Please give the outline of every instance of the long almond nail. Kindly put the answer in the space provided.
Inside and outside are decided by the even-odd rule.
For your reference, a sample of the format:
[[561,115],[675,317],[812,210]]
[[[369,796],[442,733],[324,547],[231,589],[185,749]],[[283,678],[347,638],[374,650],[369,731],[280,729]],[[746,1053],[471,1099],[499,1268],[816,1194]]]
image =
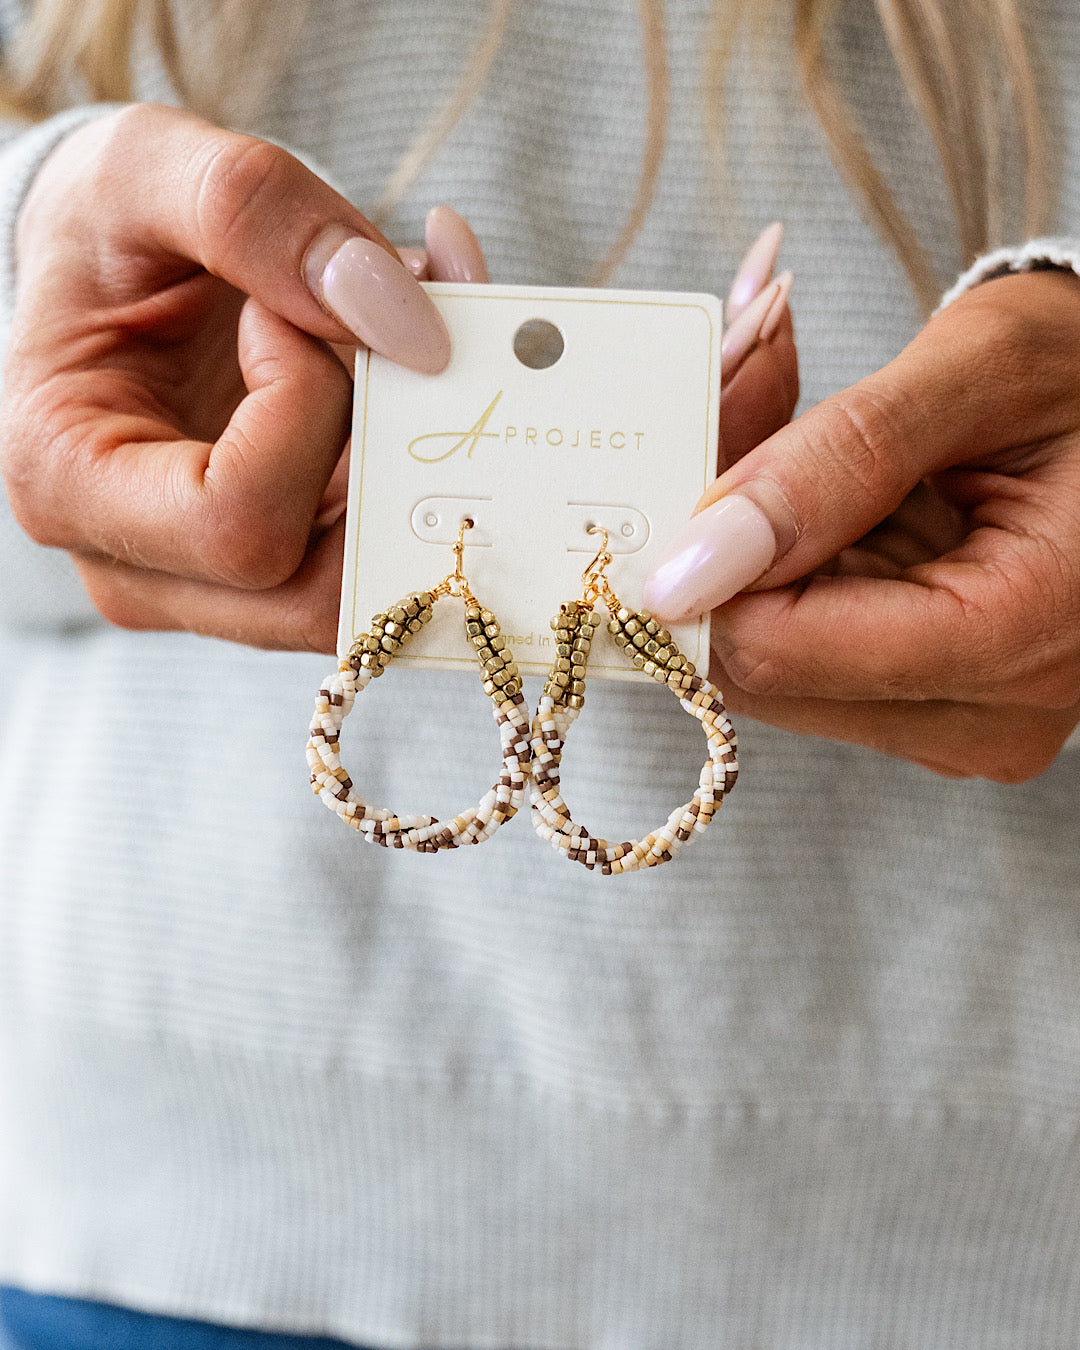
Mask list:
[[483,253],[475,234],[465,220],[450,207],[444,205],[432,208],[426,219],[425,240],[429,257],[430,273],[433,279],[451,282],[488,283],[489,275]]
[[450,336],[438,310],[411,273],[381,246],[336,225],[327,227],[308,250],[304,266],[305,278],[315,297],[366,345],[395,362],[425,374],[436,374],[447,366],[451,352]]
[[772,278],[782,239],[783,227],[780,222],[774,222],[760,234],[745,255],[733,282],[726,305],[726,318],[729,323],[733,323]]
[[759,334],[759,342],[769,342],[780,325],[781,319],[787,305],[793,281],[793,272],[785,271],[776,279],[779,290],[761,326]]
[[761,328],[768,318],[774,303],[781,290],[781,281],[773,282],[755,298],[724,335],[721,346],[722,382],[726,383],[732,378],[747,356],[761,339]]
[[752,500],[737,493],[730,493],[691,518],[644,585],[643,606],[665,623],[677,623],[696,617],[720,605],[766,573],[776,553],[776,537],[767,516]]

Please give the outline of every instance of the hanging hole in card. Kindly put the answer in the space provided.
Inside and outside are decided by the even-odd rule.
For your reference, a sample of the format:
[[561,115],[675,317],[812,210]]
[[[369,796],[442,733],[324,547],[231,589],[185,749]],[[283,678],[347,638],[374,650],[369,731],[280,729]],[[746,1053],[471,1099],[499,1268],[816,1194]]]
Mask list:
[[522,323],[515,332],[513,340],[513,350],[519,361],[529,368],[537,370],[551,368],[563,354],[565,345],[562,333],[556,325],[545,319],[534,318]]

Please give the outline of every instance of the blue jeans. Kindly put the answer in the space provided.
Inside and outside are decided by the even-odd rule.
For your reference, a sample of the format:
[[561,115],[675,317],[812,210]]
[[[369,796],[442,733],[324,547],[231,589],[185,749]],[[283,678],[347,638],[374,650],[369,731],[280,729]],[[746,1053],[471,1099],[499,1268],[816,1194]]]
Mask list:
[[152,1315],[97,1302],[31,1293],[8,1287],[0,1287],[0,1350],[360,1350],[337,1339],[231,1328],[197,1321]]

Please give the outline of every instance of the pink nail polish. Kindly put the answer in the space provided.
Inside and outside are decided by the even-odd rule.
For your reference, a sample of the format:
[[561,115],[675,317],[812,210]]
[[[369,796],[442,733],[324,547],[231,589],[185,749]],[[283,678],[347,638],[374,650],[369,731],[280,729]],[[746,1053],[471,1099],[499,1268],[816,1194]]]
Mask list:
[[772,338],[780,324],[782,316],[787,305],[793,281],[793,272],[785,271],[777,279],[779,291],[771,306],[761,326],[759,337],[759,342],[768,342]]
[[417,247],[399,247],[397,251],[402,263],[413,276],[420,280],[429,280],[428,263],[428,257],[426,249]]
[[746,357],[760,340],[762,325],[766,322],[781,288],[780,280],[773,282],[757,296],[725,333],[721,346],[721,359],[722,379],[725,383],[731,379]]
[[776,539],[772,526],[763,511],[748,498],[734,491],[692,517],[646,582],[643,593],[644,607],[665,623],[678,623],[701,615],[728,600],[763,575],[771,564],[776,552]]
[[330,226],[312,245],[305,260],[305,278],[316,297],[365,344],[390,359],[421,373],[436,374],[447,366],[451,352],[450,338],[440,313],[412,274],[380,245],[347,231],[344,226]]
[[771,279],[782,241],[783,227],[779,221],[767,226],[746,253],[731,287],[726,307],[727,322],[732,323],[754,299]]
[[444,205],[433,208],[427,215],[425,233],[431,278],[439,281],[488,283],[489,275],[483,253],[475,234],[465,220],[450,207]]

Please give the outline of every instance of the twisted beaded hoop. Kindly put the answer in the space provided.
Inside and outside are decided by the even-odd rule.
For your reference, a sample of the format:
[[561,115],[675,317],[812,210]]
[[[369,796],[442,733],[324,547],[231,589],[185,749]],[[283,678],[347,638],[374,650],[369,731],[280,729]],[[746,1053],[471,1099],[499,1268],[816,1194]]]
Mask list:
[[[602,547],[583,574],[585,589],[582,600],[563,605],[550,623],[557,637],[556,660],[544,688],[532,725],[532,818],[535,830],[569,859],[609,875],[658,865],[672,858],[680,847],[704,831],[737,778],[736,737],[718,690],[679,651],[670,634],[650,614],[625,608],[613,593],[603,572],[611,561],[607,531],[597,527],[590,531],[604,534]],[[709,744],[709,756],[702,768],[696,793],[686,804],[675,809],[663,826],[639,840],[613,844],[594,836],[573,821],[560,789],[560,765],[567,735],[584,704],[586,670],[592,639],[601,621],[592,607],[601,598],[609,612],[608,630],[635,667],[674,690],[683,708],[702,723]]]
[[[464,520],[455,547],[457,570],[431,591],[412,593],[396,605],[374,616],[369,630],[356,639],[349,654],[324,683],[317,698],[307,750],[312,789],[328,807],[370,842],[427,853],[483,842],[516,813],[523,800],[530,760],[529,725],[519,674],[494,615],[476,600],[462,572],[463,535],[472,523]],[[485,692],[490,696],[501,742],[502,770],[500,777],[479,803],[446,823],[428,815],[400,816],[388,809],[369,806],[357,793],[339,755],[339,731],[357,696],[373,678],[380,676],[401,647],[431,619],[435,602],[451,594],[464,600],[466,635],[475,649]]]

